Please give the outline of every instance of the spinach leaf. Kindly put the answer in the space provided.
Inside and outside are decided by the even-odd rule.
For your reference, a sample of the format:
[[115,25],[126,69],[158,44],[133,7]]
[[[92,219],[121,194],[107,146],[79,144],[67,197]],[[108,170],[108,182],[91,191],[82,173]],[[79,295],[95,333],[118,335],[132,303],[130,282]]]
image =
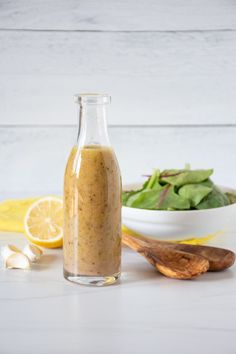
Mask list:
[[156,207],[156,209],[164,210],[168,209],[171,210],[175,209],[180,210],[188,209],[190,208],[190,204],[188,200],[184,197],[180,195],[178,195],[175,191],[174,186],[168,185],[166,185],[160,193]]
[[160,183],[159,182],[160,171],[156,169],[148,180],[143,184],[143,189],[142,187],[143,191],[145,189],[160,189],[161,187]]
[[174,187],[170,185],[166,185],[157,190],[151,189],[147,189],[138,193],[134,195],[129,198],[126,205],[131,207],[145,209],[149,209],[164,210],[169,209],[173,210],[178,209],[189,209],[190,205],[189,201],[183,197],[174,192]]
[[191,207],[196,207],[212,190],[212,188],[204,185],[205,184],[186,184],[179,189],[178,194],[183,197],[189,200]]
[[209,178],[209,177],[213,172],[213,168],[208,170],[166,170],[161,173],[161,177],[160,180],[178,187],[188,184],[199,183],[204,181]]
[[128,200],[130,195],[131,195],[132,191],[123,191],[122,194],[122,205],[126,205],[127,201]]
[[201,182],[201,185],[203,185],[207,187],[213,187],[214,185],[214,184],[210,178],[209,178],[203,182]]
[[[133,203],[137,204],[139,200],[142,200],[142,194],[144,191],[157,190],[161,189],[162,187],[159,183],[159,179],[160,171],[155,169],[153,173],[143,185],[141,189],[135,191],[125,192],[122,193],[122,203],[123,205],[132,206]],[[141,198],[140,196],[141,194]]]
[[205,170],[190,170],[190,166],[186,166],[185,169],[179,170],[175,169],[163,171],[161,174],[159,170],[154,170],[151,176],[147,176],[148,178],[139,190],[125,191],[122,194],[122,204],[130,207],[155,210],[178,210],[203,209],[214,208],[226,205],[236,201],[236,195],[232,202],[232,197],[228,196],[219,190],[209,178],[213,172],[213,169]]
[[207,209],[220,207],[225,206],[230,204],[230,201],[228,197],[222,192],[221,192],[219,188],[215,186],[213,186],[212,192],[199,204],[195,207],[198,209]]
[[129,198],[126,204],[127,206],[136,208],[147,209],[156,209],[156,206],[159,194],[160,193],[155,190],[150,189],[146,189],[142,191],[137,193]]

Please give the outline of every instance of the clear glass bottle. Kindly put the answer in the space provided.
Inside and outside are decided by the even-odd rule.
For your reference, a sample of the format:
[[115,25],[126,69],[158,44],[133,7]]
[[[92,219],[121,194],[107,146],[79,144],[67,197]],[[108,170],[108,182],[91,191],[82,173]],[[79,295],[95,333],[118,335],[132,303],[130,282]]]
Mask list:
[[79,105],[79,124],[77,144],[73,147],[67,163],[64,182],[64,239],[63,243],[64,263],[64,275],[66,279],[80,284],[101,286],[114,283],[120,277],[121,247],[121,178],[118,163],[114,152],[110,144],[107,131],[106,113],[107,107],[110,102],[110,96],[103,94],[82,94],[74,97]]

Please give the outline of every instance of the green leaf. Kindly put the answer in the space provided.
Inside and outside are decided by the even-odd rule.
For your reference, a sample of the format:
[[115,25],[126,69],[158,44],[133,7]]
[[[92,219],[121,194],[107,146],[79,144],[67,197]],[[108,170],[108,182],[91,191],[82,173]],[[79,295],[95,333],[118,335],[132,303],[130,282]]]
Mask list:
[[215,186],[213,186],[213,190],[212,191],[201,203],[196,206],[197,209],[207,209],[220,207],[225,206],[230,204],[230,201],[228,197],[222,192],[221,192],[219,188]]
[[166,186],[165,186],[163,190],[159,192],[159,196],[158,201],[156,205],[156,209],[165,210],[171,210],[175,209],[180,210],[188,209],[190,208],[190,204],[188,200],[184,197],[179,195],[175,192],[174,186],[168,185]]
[[147,209],[155,209],[155,207],[157,203],[158,196],[158,192],[155,190],[150,189],[146,189],[142,191],[137,193],[129,198],[126,205],[130,207],[136,208]]
[[158,177],[157,173],[157,169],[156,171],[155,169],[152,175],[149,179],[147,185],[146,183],[145,189],[151,189],[153,185],[156,181]]
[[214,185],[214,184],[210,178],[209,178],[203,182],[201,182],[201,186],[202,185],[209,187],[213,187]]
[[155,210],[177,210],[204,209],[220,207],[231,203],[236,202],[236,196],[233,197],[229,195],[227,196],[216,187],[209,177],[213,173],[213,169],[205,170],[188,170],[186,165],[185,169],[179,170],[175,169],[171,170],[165,170],[160,174],[160,170],[154,170],[152,175],[148,178],[139,190],[125,191],[122,194],[122,204],[130,207]]
[[147,189],[136,194],[130,197],[127,202],[127,206],[144,209],[148,209],[165,210],[169,209],[173,210],[178,209],[189,209],[190,205],[189,201],[183,197],[174,192],[174,187],[170,185],[162,186],[160,190]]
[[191,207],[196,207],[212,190],[212,188],[204,185],[202,184],[188,184],[181,187],[178,192],[180,196],[181,196],[189,200]]
[[126,205],[127,201],[129,197],[129,192],[123,191],[122,194],[122,205]]
[[131,206],[137,199],[137,204],[138,202],[138,200],[141,199],[142,201],[142,196],[140,199],[140,194],[141,194],[145,191],[154,190],[158,190],[162,188],[162,187],[159,183],[159,179],[160,171],[158,170],[154,170],[153,174],[148,179],[139,190],[133,191],[123,192],[122,195],[122,205],[124,205]]
[[143,191],[145,189],[157,189],[161,188],[161,185],[159,183],[160,170],[155,169],[151,177],[143,184],[143,189],[142,187]]
[[122,191],[122,205],[126,205],[128,200],[130,197],[131,196],[139,192],[141,190],[131,190],[129,191]]
[[211,174],[212,176],[213,170],[214,169],[210,169],[208,170],[191,170],[193,171],[187,170],[166,170],[161,173],[161,177],[160,180],[178,187],[188,184],[199,183],[204,181],[208,179]]

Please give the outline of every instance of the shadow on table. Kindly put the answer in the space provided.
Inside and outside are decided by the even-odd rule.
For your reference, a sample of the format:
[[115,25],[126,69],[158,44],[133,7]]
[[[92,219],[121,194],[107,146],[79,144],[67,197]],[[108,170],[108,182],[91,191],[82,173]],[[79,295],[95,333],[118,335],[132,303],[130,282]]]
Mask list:
[[139,282],[149,282],[156,279],[159,283],[161,279],[162,280],[166,280],[182,282],[205,283],[214,282],[218,282],[222,283],[229,280],[235,278],[235,272],[230,269],[224,271],[218,272],[208,272],[202,275],[197,278],[189,280],[180,280],[168,278],[161,274],[156,270],[150,266],[150,268],[144,264],[143,265],[138,262],[135,264],[133,263],[130,267],[128,266],[124,267],[122,273],[122,277],[118,284],[125,284]]
[[37,263],[33,264],[33,269],[37,271],[39,271],[43,270],[48,269],[53,265],[61,261],[61,255],[59,254],[43,254],[41,258],[39,263]]
[[120,282],[119,280],[119,284],[125,284],[139,282],[144,282],[157,279],[163,276],[153,267],[147,263],[145,263],[145,259],[142,263],[142,261],[138,262],[133,262],[130,264],[125,264],[122,268],[122,276]]
[[235,271],[233,270],[234,265],[232,268],[232,269],[228,269],[223,271],[215,272],[208,272],[197,278],[196,279],[197,282],[203,282],[201,283],[208,282],[206,283],[212,282],[216,282],[220,281],[221,282],[235,278]]

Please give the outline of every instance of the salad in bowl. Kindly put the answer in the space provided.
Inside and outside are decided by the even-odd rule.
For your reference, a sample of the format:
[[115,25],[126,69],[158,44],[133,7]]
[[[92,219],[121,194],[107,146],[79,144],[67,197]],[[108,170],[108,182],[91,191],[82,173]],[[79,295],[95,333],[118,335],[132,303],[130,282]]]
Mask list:
[[214,169],[198,170],[192,170],[188,167],[180,170],[174,169],[161,171],[157,169],[153,171],[152,175],[147,175],[144,184],[134,184],[125,186],[122,194],[122,216],[124,226],[130,231],[134,233],[165,240],[174,240],[207,239],[214,235],[224,233],[230,226],[236,215],[236,191],[231,189],[215,185],[211,178]]

